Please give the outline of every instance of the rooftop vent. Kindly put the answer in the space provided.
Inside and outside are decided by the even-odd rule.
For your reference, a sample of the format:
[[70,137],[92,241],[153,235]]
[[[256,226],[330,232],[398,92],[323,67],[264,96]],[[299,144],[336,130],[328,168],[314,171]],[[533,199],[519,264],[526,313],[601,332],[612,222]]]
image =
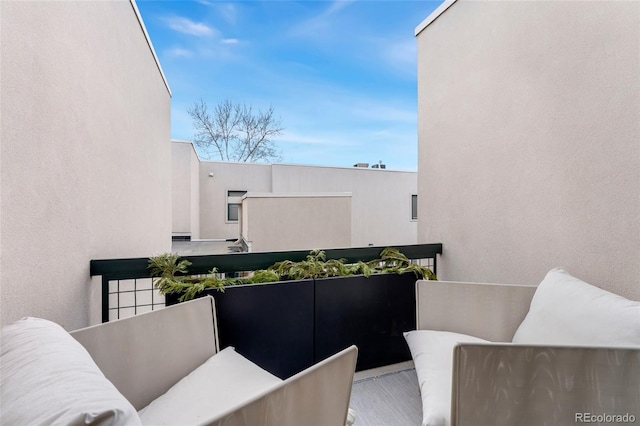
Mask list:
[[367,168],[369,167],[369,163],[357,163],[352,167],[361,168]]

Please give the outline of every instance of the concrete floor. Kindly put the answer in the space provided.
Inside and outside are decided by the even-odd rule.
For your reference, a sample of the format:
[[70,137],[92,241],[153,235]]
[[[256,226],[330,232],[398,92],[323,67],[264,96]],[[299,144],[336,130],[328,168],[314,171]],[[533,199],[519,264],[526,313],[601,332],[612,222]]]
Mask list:
[[354,381],[351,394],[350,407],[354,412],[356,417],[355,426],[405,426],[420,425],[422,421],[422,404],[417,376],[414,369],[410,369],[402,371],[387,373],[380,376],[362,379]]

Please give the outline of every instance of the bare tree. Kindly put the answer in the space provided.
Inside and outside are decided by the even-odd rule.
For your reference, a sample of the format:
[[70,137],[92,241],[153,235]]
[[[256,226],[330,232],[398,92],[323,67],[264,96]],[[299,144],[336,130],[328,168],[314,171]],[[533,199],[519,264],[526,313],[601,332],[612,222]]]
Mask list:
[[281,134],[283,130],[280,120],[274,117],[274,110],[272,106],[265,112],[259,110],[256,114],[251,106],[242,105],[226,100],[217,105],[211,114],[205,101],[201,99],[186,110],[193,120],[195,133],[194,138],[194,144],[201,149],[201,154],[208,159],[216,157],[223,161],[255,162],[260,161],[268,162],[273,161],[280,161],[281,157],[276,145],[272,138]]

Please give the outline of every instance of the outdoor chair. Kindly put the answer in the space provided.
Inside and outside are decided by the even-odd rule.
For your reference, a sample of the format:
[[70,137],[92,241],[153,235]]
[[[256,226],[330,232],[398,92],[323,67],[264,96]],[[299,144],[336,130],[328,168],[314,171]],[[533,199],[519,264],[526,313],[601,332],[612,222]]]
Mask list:
[[418,281],[416,285],[417,309],[417,330],[405,333],[415,365],[422,399],[424,426],[511,425],[568,425],[584,423],[632,423],[640,419],[640,302],[630,300],[586,283],[560,269],[555,269],[537,286],[428,281]]
[[285,380],[279,378],[264,370],[229,347],[219,350],[214,298],[205,297],[163,309],[82,329],[69,333],[53,322],[35,318],[26,318],[4,327],[2,331],[2,369],[1,424],[86,424],[135,425],[139,424],[196,425],[332,425],[341,426],[353,421],[353,413],[349,413],[349,402],[358,349],[352,346]]

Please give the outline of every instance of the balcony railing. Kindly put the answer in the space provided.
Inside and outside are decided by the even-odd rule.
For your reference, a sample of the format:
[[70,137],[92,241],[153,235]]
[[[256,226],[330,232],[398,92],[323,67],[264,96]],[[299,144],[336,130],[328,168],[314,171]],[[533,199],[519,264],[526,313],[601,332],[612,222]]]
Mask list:
[[[149,258],[128,258],[124,259],[106,259],[92,260],[90,264],[90,275],[102,277],[102,323],[161,308],[166,305],[165,298],[154,288],[148,265]],[[193,264],[188,268],[192,275],[208,274],[214,266],[219,273],[231,274],[264,269],[276,262],[285,260],[298,261],[303,260],[309,254],[308,250],[294,251],[218,254],[214,255],[183,256]],[[427,267],[437,274],[437,255],[442,253],[442,243],[394,246],[410,259],[414,260]],[[357,248],[325,249],[327,259],[346,259],[347,263],[355,263],[359,261],[369,261],[378,258],[384,247],[365,247]]]
[[[357,371],[411,360],[402,333],[416,328],[415,274],[410,272],[403,274],[377,274],[367,278],[361,276],[312,279],[265,284],[237,285],[227,287],[223,293],[215,289],[204,291],[214,297],[218,314],[219,341],[222,346],[231,346],[263,368],[281,378],[289,377],[329,355],[353,344],[359,347]],[[91,262],[91,274],[102,276],[102,312],[104,321],[160,308],[178,301],[176,295],[161,296],[153,286],[146,258],[132,259],[96,260]],[[214,266],[219,272],[228,274],[263,269],[281,260],[301,261],[310,253],[302,251],[258,253],[236,253],[220,255],[184,256],[192,265],[188,268],[191,275],[208,274]],[[408,258],[436,272],[437,255],[442,253],[442,244],[394,246]],[[384,247],[325,249],[326,259],[344,259],[348,263],[379,259]]]

